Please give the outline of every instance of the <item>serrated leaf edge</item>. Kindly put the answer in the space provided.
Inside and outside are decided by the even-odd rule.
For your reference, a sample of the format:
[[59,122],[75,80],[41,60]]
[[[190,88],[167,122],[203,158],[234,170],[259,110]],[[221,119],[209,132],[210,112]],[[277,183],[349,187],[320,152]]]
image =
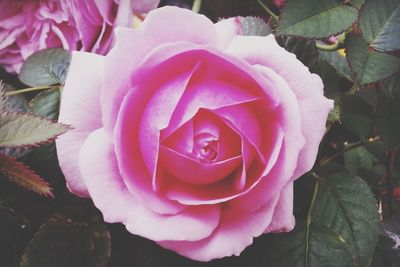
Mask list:
[[[1,173],[14,183],[26,189],[36,193],[43,196],[48,197],[54,198],[52,191],[52,189],[47,181],[46,181],[35,172],[23,163],[12,157],[4,155],[5,154],[0,153],[0,158],[3,163],[0,163],[0,173]],[[18,168],[29,176],[25,177],[17,173],[15,173],[11,167]],[[8,163],[7,166],[3,164]]]
[[0,107],[0,112],[3,113],[7,113],[9,107],[8,102],[8,98],[6,94],[6,91],[4,83],[1,79],[0,81],[0,96],[2,105]]
[[64,134],[68,131],[74,129],[72,126],[62,123],[43,117],[37,116],[29,112],[14,112],[12,113],[7,113],[7,115],[13,115],[30,116],[39,119],[43,121],[46,121],[51,124],[56,124],[62,126],[64,129],[61,133],[53,136],[42,141],[24,145],[2,145],[0,142],[0,148],[4,147],[5,148],[28,148],[37,147],[47,143],[49,143],[55,140],[60,136]]
[[[392,78],[395,74],[400,72],[400,69],[395,70],[395,71],[388,76],[384,77],[384,78],[367,83],[361,83],[362,78],[358,80],[356,75],[359,74],[355,71],[354,70],[350,61],[349,58],[348,44],[345,41],[345,46],[346,60],[352,72],[351,75],[354,81],[363,86],[370,85],[368,84],[373,84]],[[389,54],[382,52],[378,50],[374,49],[373,53],[374,52],[389,55]],[[362,37],[361,33],[352,33],[355,35],[361,35],[361,38],[366,42],[364,38]],[[347,41],[350,38],[346,38]],[[369,59],[369,54],[368,57]],[[365,66],[364,69],[365,71]]]
[[[294,37],[299,37],[303,38],[307,40],[319,40],[327,38],[331,36],[335,36],[342,33],[347,31],[351,26],[348,28],[344,29],[332,34],[326,36],[320,37],[311,37],[299,35],[291,34],[279,34],[278,29],[277,31],[278,26],[274,31],[274,32],[277,36]],[[283,17],[284,13],[282,12],[279,16],[279,20],[280,22]],[[354,20],[352,24],[359,21],[358,20],[359,15],[358,15],[356,19]],[[357,8],[350,5],[352,7],[358,10]],[[314,14],[313,16],[315,16]],[[359,11],[358,13],[359,14]]]

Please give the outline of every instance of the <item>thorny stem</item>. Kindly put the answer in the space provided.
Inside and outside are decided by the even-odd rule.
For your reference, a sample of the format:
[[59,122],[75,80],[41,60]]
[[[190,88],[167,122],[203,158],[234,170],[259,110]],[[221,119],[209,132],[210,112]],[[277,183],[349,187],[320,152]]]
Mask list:
[[364,143],[361,141],[354,143],[347,146],[341,151],[327,158],[321,160],[320,162],[320,166],[323,166],[332,161],[346,152],[350,150],[358,147],[362,145]]
[[345,93],[348,95],[353,95],[357,92],[359,88],[359,84],[358,83],[354,83],[353,85],[348,92]]
[[271,12],[273,11],[269,9],[269,7],[260,0],[257,0],[258,2],[262,7],[271,17],[274,21],[274,22],[278,22],[279,21],[279,17],[273,12]]
[[6,92],[6,96],[11,96],[20,94],[25,93],[37,91],[51,89],[57,89],[61,87],[61,85],[48,85],[46,86],[34,87],[22,89]]
[[201,8],[202,2],[202,0],[194,0],[192,8],[192,11],[196,13],[199,13]]

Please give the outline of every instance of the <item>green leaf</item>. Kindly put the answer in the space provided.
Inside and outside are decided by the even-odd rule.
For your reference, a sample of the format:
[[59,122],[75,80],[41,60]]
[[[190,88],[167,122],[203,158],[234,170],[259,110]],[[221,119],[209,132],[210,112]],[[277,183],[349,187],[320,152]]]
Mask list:
[[19,162],[15,159],[7,156],[0,153],[0,173],[2,174],[18,185],[44,196],[49,197],[54,197],[52,190],[48,183],[42,178],[29,168],[21,162]]
[[271,29],[266,22],[262,19],[258,17],[255,17],[250,16],[246,17],[240,17],[238,18],[242,28],[243,35],[246,36],[265,36],[269,35],[272,31]]
[[345,86],[343,86],[342,78],[338,75],[337,71],[328,63],[320,58],[318,58],[317,63],[312,67],[310,71],[317,74],[322,78],[324,85],[324,93],[328,98],[333,99],[340,99],[344,91]]
[[302,63],[310,68],[314,66],[318,59],[318,52],[316,46],[315,41],[311,40],[307,40],[303,38],[299,37],[286,37],[282,36],[277,38],[277,42],[282,46],[288,51],[295,54],[298,60],[300,60]]
[[275,245],[270,248],[272,266],[277,267],[334,267],[353,266],[351,256],[342,240],[342,237],[326,227],[311,222],[307,227],[307,223],[303,221],[297,221],[295,229],[291,232],[287,234],[282,234],[274,237],[271,243]]
[[317,182],[312,203],[306,222],[297,221],[295,230],[289,233],[276,235],[269,250],[272,256],[271,266],[278,267],[339,267],[356,266],[363,267],[368,266],[373,254],[378,235],[378,214],[375,200],[367,184],[359,178],[351,176],[345,173],[340,173],[323,178]]
[[347,58],[349,62],[351,68],[356,78],[356,81],[362,84],[366,84],[382,80],[392,75],[400,69],[400,58],[369,49],[367,43],[363,39],[360,34],[350,34],[346,39],[346,48]]
[[373,128],[373,123],[372,119],[373,115],[373,111],[370,105],[362,98],[358,96],[348,96],[343,99],[343,107],[342,118],[343,126],[349,130],[353,135],[358,137],[363,140],[370,136],[372,132]]
[[383,95],[380,95],[376,111],[376,122],[377,130],[380,135],[385,143],[389,145],[395,145],[400,143],[400,122],[399,118],[400,110],[400,97],[395,99],[390,99]]
[[359,147],[354,148],[345,152],[344,155],[344,161],[346,169],[351,173],[355,175],[357,174],[359,168],[363,168],[369,170],[373,170],[375,164],[379,162],[377,158],[363,146],[359,146]]
[[278,35],[292,35],[301,36],[309,38],[322,38],[331,36],[344,31],[351,27],[352,23],[357,19],[358,11],[357,9],[351,6],[345,5],[343,1],[335,0],[321,0],[317,1],[313,0],[305,0],[301,1],[295,0],[288,0],[282,10],[281,18],[278,24],[277,31]]
[[98,216],[95,217],[88,211],[80,206],[71,206],[51,216],[47,222],[43,225],[40,228],[29,243],[21,259],[20,267],[55,266],[74,266],[97,267],[105,267],[111,255],[111,236],[104,223]]
[[365,1],[366,0],[350,0],[349,3],[353,6],[359,9],[361,8]]
[[18,113],[10,113],[0,115],[0,147],[11,147],[34,146],[44,143],[50,142],[60,135],[68,131],[71,127],[28,114]]
[[52,120],[56,120],[58,119],[58,115],[60,102],[60,91],[56,89],[51,89],[40,93],[33,98],[30,102],[29,104],[30,108],[30,111],[34,114],[41,117],[46,117]]
[[371,133],[373,128],[373,124],[372,119],[363,116],[346,113],[342,113],[342,117],[341,117],[343,124],[353,135],[358,137],[362,139],[366,139]]
[[345,57],[340,56],[340,54],[336,51],[331,52],[323,51],[319,51],[319,54],[320,58],[328,63],[336,70],[339,75],[351,81],[352,81],[351,74],[351,70]]
[[3,82],[0,79],[0,112],[3,113],[7,112],[8,110],[8,100],[6,94],[6,90]]
[[380,83],[380,87],[385,94],[391,98],[395,98],[400,96],[400,73],[397,73],[390,78],[382,81]]
[[37,86],[42,86],[56,84],[64,84],[65,80],[68,70],[71,58],[71,54],[67,51],[63,49],[59,48],[51,48],[36,52],[27,58],[22,67],[19,75],[19,79],[24,83],[30,86],[36,87]]
[[381,51],[392,51],[400,49],[400,0],[366,0],[364,5],[360,13],[359,26],[365,40],[374,48]]

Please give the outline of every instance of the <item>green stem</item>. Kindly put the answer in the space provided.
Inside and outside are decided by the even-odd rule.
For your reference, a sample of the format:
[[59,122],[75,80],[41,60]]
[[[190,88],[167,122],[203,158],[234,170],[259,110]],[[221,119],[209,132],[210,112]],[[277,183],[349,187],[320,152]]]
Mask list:
[[320,165],[321,166],[323,166],[340,156],[346,152],[353,149],[358,147],[362,145],[363,145],[363,143],[362,141],[358,141],[358,142],[348,145],[341,151],[327,158],[321,160]]
[[201,9],[202,1],[203,0],[194,0],[192,8],[192,11],[196,13],[199,13]]
[[359,87],[359,84],[358,83],[354,83],[352,87],[350,88],[348,92],[345,93],[348,95],[354,95],[357,91]]
[[46,86],[34,87],[17,90],[6,92],[6,96],[11,96],[20,94],[25,93],[37,91],[51,89],[59,88],[61,86],[57,85],[48,85]]
[[335,51],[339,49],[339,42],[336,42],[336,43],[328,45],[327,44],[317,43],[316,44],[317,49],[324,51]]
[[269,9],[269,7],[260,0],[257,0],[258,2],[262,7],[270,16],[274,21],[274,22],[278,22],[279,21],[279,17],[273,12],[271,12],[273,11]]
[[311,216],[313,208],[315,204],[316,199],[319,188],[320,178],[317,174],[313,173],[312,174],[315,178],[316,176],[316,181],[312,198],[309,210],[308,210],[306,222],[306,252],[305,250],[306,256],[306,266],[308,266],[308,261],[309,243],[310,227],[312,220],[312,216]]

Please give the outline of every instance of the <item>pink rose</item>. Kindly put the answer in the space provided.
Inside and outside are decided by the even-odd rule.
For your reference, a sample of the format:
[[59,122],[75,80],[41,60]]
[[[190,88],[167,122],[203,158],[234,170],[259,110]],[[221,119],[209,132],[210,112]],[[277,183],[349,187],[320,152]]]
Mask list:
[[177,7],[164,7],[150,12],[139,30],[120,28],[116,29],[116,44],[107,56],[74,52],[62,99],[59,120],[75,128],[57,140],[59,161],[70,190],[77,195],[91,197],[107,222],[122,222],[131,233],[153,240],[162,246],[192,259],[204,261],[231,255],[239,255],[256,237],[268,232],[290,231],[294,227],[293,204],[293,181],[313,167],[320,141],[325,131],[325,122],[333,104],[323,96],[323,85],[321,79],[276,43],[274,36],[240,36],[240,30],[232,19],[214,24],[204,16]]
[[44,48],[61,47],[71,51],[76,50],[88,51],[96,53],[105,54],[111,48],[113,37],[113,29],[117,26],[128,26],[132,24],[131,11],[140,12],[146,12],[158,5],[159,0],[137,0],[133,1],[129,0],[89,0],[85,1],[79,0],[30,0],[26,1],[18,0],[3,0],[0,4],[0,64],[4,65],[5,69],[10,72],[18,72],[24,60],[33,53]]
[[285,5],[285,0],[273,0],[273,1],[276,7],[277,6],[279,8],[283,7],[284,3]]

